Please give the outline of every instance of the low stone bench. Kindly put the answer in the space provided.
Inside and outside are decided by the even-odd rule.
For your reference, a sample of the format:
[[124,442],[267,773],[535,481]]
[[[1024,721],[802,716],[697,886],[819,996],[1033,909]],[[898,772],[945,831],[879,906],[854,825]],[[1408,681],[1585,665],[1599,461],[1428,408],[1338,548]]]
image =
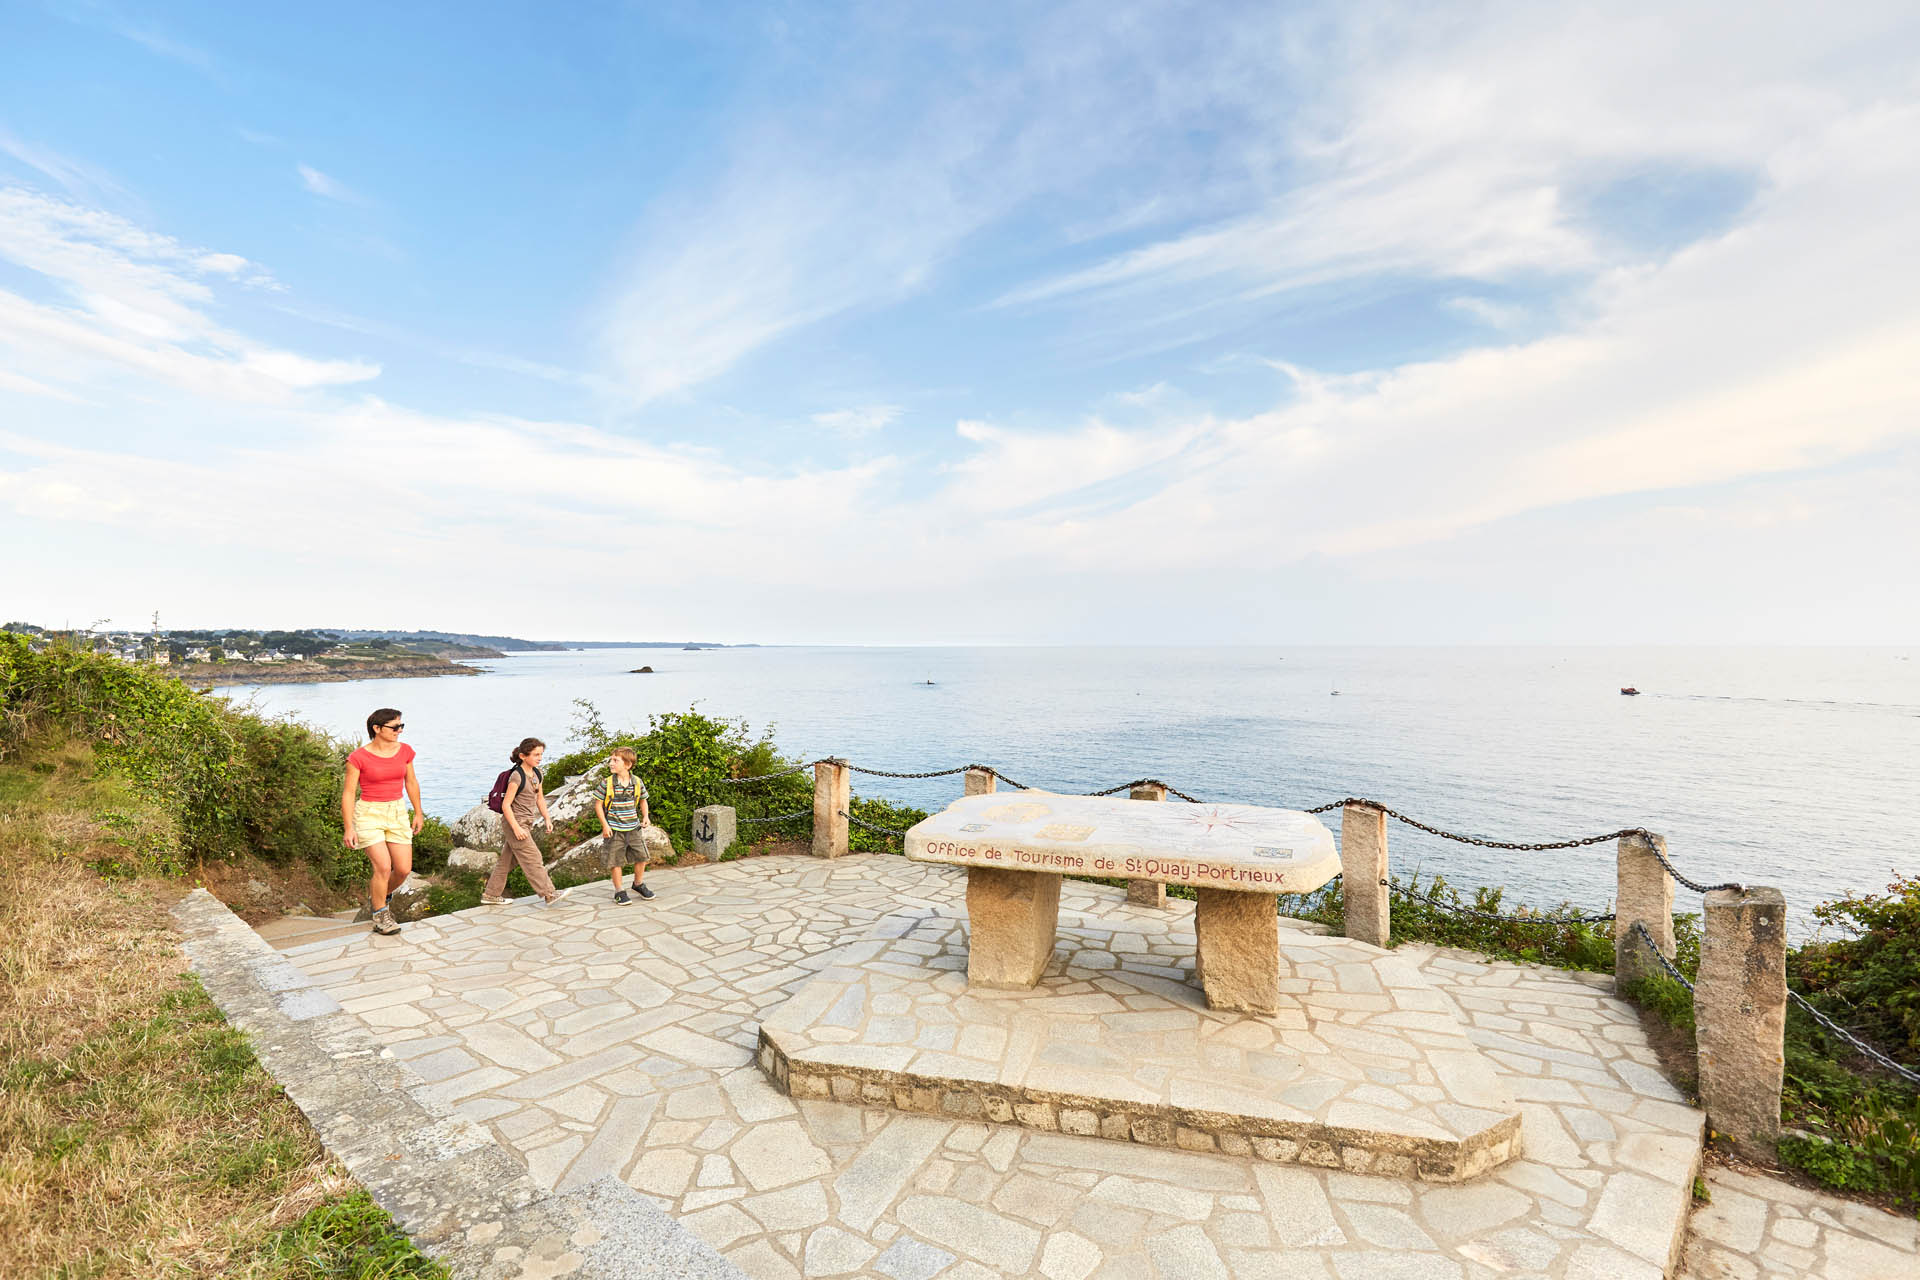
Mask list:
[[1062,875],[1071,874],[1186,885],[1196,888],[1196,972],[1210,1008],[1264,1014],[1278,1011],[1280,968],[1277,894],[1310,892],[1328,882],[1341,868],[1331,832],[1316,817],[1300,811],[1231,804],[1140,804],[1122,798],[1071,796],[1031,791],[967,796],[910,829],[905,839],[906,855],[913,860],[966,866],[970,985],[1006,989],[1033,988],[1053,958]]

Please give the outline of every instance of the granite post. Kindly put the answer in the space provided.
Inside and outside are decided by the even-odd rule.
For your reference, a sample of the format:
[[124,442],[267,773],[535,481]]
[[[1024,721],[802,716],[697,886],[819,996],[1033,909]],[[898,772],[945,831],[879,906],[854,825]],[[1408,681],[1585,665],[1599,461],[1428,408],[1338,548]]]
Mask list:
[[819,762],[815,767],[815,789],[813,811],[812,855],[821,858],[837,858],[849,852],[850,772],[846,759],[832,758]]
[[1702,948],[1694,995],[1700,1091],[1710,1127],[1743,1147],[1769,1153],[1779,1138],[1787,996],[1785,969],[1786,942],[1784,897],[1776,887],[1713,890],[1705,895]]
[[969,924],[968,979],[970,985],[1004,989],[1032,988],[1043,974],[1054,953],[1062,875],[986,867],[968,867],[966,899]]
[[1196,974],[1210,1008],[1271,1016],[1279,1010],[1280,953],[1276,895],[1199,887],[1195,890]]
[[990,769],[968,768],[964,775],[964,795],[992,794],[996,792],[996,776]]
[[[1127,901],[1132,905],[1164,909],[1166,905],[1165,884],[1157,881],[1135,879],[1128,882]],[[1133,800],[1164,802],[1167,794],[1165,786],[1157,783],[1148,782],[1132,787],[1128,797]]]
[[1618,840],[1614,934],[1616,957],[1615,986],[1616,992],[1639,978],[1664,972],[1634,931],[1634,924],[1643,924],[1663,955],[1670,959],[1675,955],[1673,924],[1673,881],[1659,857],[1666,855],[1665,837],[1633,832]]
[[737,822],[735,808],[723,805],[712,805],[695,809],[692,821],[693,849],[711,863],[717,860],[737,838]]
[[1341,828],[1342,888],[1346,936],[1384,948],[1390,945],[1390,891],[1384,883],[1388,876],[1387,814],[1379,808],[1365,805],[1347,805],[1343,807]]

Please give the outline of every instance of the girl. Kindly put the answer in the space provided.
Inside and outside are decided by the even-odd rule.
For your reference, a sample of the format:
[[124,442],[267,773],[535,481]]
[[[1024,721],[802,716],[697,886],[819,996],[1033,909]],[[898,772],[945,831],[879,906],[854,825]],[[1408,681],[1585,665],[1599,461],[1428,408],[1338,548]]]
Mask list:
[[[364,849],[371,863],[370,898],[373,931],[385,936],[400,933],[386,900],[410,875],[413,838],[425,825],[414,762],[416,752],[398,739],[405,727],[399,709],[381,708],[371,713],[365,722],[370,742],[348,756],[341,802],[345,846]],[[400,801],[403,788],[411,807],[411,817]]]
[[567,892],[555,889],[544,868],[542,857],[529,829],[536,820],[544,821],[551,832],[553,824],[546,805],[539,766],[544,753],[544,742],[529,736],[509,755],[513,763],[501,808],[504,831],[504,847],[487,882],[481,900],[484,905],[505,905],[509,900],[503,895],[511,863],[517,861],[530,886],[549,905]]

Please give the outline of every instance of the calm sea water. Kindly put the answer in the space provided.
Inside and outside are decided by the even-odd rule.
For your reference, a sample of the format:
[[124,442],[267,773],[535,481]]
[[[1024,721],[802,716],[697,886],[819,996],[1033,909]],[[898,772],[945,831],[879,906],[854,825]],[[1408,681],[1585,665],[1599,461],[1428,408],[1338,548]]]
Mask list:
[[[240,688],[223,692],[357,741],[372,707],[403,708],[429,812],[452,819],[480,801],[517,740],[531,734],[565,750],[577,699],[590,699],[610,726],[643,726],[648,714],[689,708],[772,727],[782,751],[806,759],[834,753],[866,766],[909,772],[982,761],[1031,786],[1083,792],[1150,775],[1203,798],[1303,808],[1350,795],[1373,797],[1436,826],[1507,841],[1540,842],[1642,824],[1669,837],[1670,857],[1693,878],[1779,885],[1797,910],[1845,891],[1881,891],[1893,872],[1920,872],[1920,664],[1898,649],[1093,648],[768,648],[715,650],[621,649],[519,655],[483,662],[481,677]],[[1389,835],[1395,868],[1443,873],[1457,883],[1507,885],[1510,902],[1607,904],[1613,891],[1613,846],[1536,853],[1490,850],[1444,842],[1393,823]],[[901,782],[855,776],[855,791],[936,808],[960,792],[959,778]]]

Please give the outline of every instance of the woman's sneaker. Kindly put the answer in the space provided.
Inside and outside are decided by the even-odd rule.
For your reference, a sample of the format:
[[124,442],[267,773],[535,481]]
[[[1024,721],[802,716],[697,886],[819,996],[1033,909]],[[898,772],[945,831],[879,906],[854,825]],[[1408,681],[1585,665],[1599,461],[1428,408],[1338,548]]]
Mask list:
[[481,905],[492,906],[509,905],[512,900],[506,897],[483,894],[480,900]]
[[623,889],[615,892],[613,895],[613,901],[622,904],[629,904],[631,899],[627,891]]
[[643,899],[652,899],[656,896],[651,888],[643,884],[635,885],[635,892]]
[[401,927],[393,916],[389,907],[383,907],[373,913],[372,926],[375,933],[388,936],[397,934],[401,931]]

